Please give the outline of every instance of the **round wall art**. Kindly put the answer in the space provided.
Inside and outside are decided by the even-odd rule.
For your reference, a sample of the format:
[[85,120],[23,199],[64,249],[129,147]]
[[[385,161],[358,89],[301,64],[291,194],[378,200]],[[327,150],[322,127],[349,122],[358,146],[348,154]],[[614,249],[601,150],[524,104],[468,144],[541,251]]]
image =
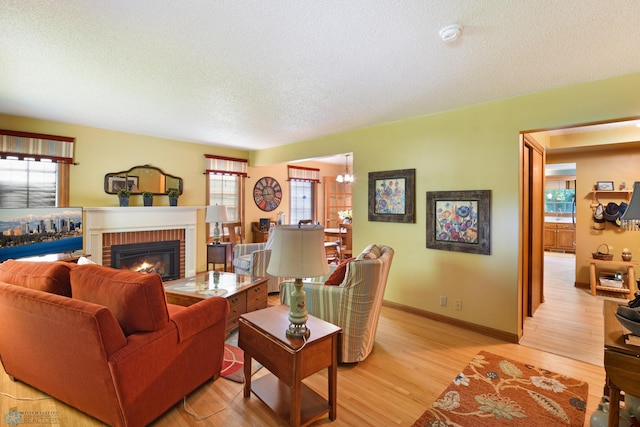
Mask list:
[[282,197],[282,190],[277,180],[271,177],[263,177],[255,184],[253,192],[254,197],[254,201],[261,210],[269,212],[275,210],[280,204]]

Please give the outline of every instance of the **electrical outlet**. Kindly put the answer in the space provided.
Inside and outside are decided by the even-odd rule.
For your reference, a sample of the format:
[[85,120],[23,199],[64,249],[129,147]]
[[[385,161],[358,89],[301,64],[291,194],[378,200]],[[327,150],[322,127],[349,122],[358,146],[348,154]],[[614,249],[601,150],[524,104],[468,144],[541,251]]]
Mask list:
[[445,307],[447,306],[447,297],[445,296],[440,296],[440,306]]
[[458,311],[462,311],[462,303],[461,299],[454,299],[454,310]]

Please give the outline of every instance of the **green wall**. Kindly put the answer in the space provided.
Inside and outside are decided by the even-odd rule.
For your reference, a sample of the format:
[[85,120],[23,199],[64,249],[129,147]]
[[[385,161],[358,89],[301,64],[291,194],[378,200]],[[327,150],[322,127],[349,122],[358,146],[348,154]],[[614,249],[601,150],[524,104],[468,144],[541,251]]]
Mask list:
[[[354,188],[354,252],[372,242],[388,244],[396,251],[385,296],[386,300],[514,334],[518,333],[519,186],[519,132],[640,115],[640,74],[625,76],[493,102],[316,139],[252,153],[251,157],[253,164],[266,164],[339,152],[353,152],[356,181]],[[426,249],[426,192],[430,191],[488,189],[492,191],[491,256],[486,256]],[[416,168],[416,224],[368,222],[367,174],[371,171]],[[462,299],[462,311],[453,311],[452,299]],[[448,307],[438,306],[441,295],[449,297]]]
[[[385,296],[390,301],[514,334],[518,332],[519,172],[519,132],[578,124],[640,115],[640,73],[617,78],[563,88],[358,130],[255,152],[247,152],[59,123],[0,115],[0,128],[77,137],[76,159],[80,163],[71,169],[71,204],[90,206],[117,206],[117,198],[104,193],[102,185],[105,172],[127,169],[133,165],[149,163],[184,179],[185,193],[179,203],[185,205],[204,205],[205,187],[203,153],[249,158],[251,166],[264,166],[287,161],[353,151],[355,181],[354,192],[354,251],[372,242],[391,245],[396,251]],[[430,191],[492,189],[491,256],[486,256],[426,249],[426,192]],[[368,222],[367,172],[416,168],[416,224]],[[462,311],[453,311],[452,299],[462,299]],[[438,307],[440,295],[449,297],[449,307]]]

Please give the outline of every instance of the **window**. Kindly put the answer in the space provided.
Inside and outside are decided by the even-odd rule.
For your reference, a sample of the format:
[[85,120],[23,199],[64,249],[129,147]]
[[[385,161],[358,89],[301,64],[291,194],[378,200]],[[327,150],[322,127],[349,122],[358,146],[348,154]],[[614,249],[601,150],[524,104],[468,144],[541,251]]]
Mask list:
[[574,208],[573,204],[575,200],[575,179],[560,180],[547,177],[545,189],[545,213],[568,214],[572,213]]
[[69,198],[69,165],[73,163],[75,139],[70,137],[38,134],[0,129],[0,208],[18,208],[68,206]]
[[[247,175],[247,160],[231,158],[209,155],[205,155],[205,159],[207,179],[207,201],[208,205],[212,205],[219,204],[227,207],[228,220],[231,222],[240,222],[244,223],[244,179]],[[213,236],[214,227],[209,227],[209,237]]]
[[39,162],[9,158],[0,160],[0,207],[7,208],[50,207],[57,207],[58,193],[58,164],[46,161]]
[[297,224],[299,220],[310,219],[315,219],[314,210],[314,204],[315,183],[307,181],[290,181],[290,218],[291,224]]
[[240,204],[239,189],[240,177],[235,175],[225,175],[209,174],[209,195],[208,204],[213,205],[217,204],[226,206],[229,221],[240,221]]
[[296,224],[301,220],[309,219],[316,220],[316,203],[315,201],[316,185],[319,181],[319,169],[293,166],[288,166],[288,173],[290,185],[290,224]]

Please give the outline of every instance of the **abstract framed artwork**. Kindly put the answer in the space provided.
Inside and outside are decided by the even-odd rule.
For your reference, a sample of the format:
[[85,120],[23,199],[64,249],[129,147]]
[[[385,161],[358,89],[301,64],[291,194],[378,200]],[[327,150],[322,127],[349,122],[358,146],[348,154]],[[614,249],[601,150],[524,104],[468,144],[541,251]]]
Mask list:
[[408,223],[415,223],[415,169],[398,170],[377,172],[369,172],[368,191],[368,217],[369,221],[393,222]]
[[491,190],[471,190],[469,191],[445,191],[427,192],[427,224],[426,247],[428,248],[477,254],[491,255],[490,234],[491,212]]

